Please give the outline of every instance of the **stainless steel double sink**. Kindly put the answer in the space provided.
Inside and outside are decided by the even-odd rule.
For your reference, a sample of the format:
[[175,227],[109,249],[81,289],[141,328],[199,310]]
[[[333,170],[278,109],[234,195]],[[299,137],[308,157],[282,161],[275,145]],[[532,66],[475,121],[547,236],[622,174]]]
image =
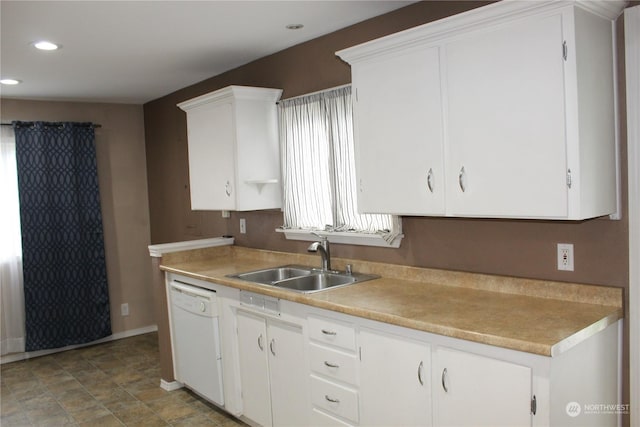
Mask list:
[[373,279],[378,278],[379,276],[355,273],[334,271],[326,271],[306,266],[292,265],[283,266],[241,273],[227,276],[255,283],[272,286],[283,289],[304,293],[312,293]]

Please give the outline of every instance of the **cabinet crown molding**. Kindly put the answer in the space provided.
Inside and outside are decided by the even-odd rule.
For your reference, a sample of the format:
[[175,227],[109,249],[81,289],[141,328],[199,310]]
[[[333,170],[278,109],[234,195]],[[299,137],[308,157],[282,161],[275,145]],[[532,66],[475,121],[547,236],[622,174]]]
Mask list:
[[184,111],[187,111],[191,109],[205,104],[227,100],[235,100],[239,99],[258,100],[275,103],[279,100],[283,91],[280,89],[232,85],[221,89],[217,90],[177,104],[178,107]]
[[405,49],[415,46],[422,46],[474,30],[534,14],[549,12],[559,9],[573,6],[581,8],[609,20],[614,20],[621,14],[628,2],[623,0],[546,0],[542,1],[530,0],[503,0],[498,2],[417,26],[348,48],[336,52],[337,56],[349,63],[381,55],[400,48]]

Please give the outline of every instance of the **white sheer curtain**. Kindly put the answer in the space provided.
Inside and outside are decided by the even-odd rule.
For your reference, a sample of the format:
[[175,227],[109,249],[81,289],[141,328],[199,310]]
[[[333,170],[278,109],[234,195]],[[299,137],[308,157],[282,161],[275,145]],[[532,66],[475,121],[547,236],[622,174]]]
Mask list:
[[355,170],[351,95],[351,87],[347,86],[305,96],[284,100],[279,103],[279,117],[284,197],[284,228],[333,231],[347,231],[382,234],[390,242],[401,232],[400,218],[389,215],[358,214],[356,204],[357,188]]
[[18,192],[15,147],[15,139],[12,126],[0,126],[1,130],[0,147],[0,198],[3,204],[0,213],[0,300],[1,307],[0,332],[0,350],[2,355],[10,353],[21,352],[25,351],[25,324],[23,278],[22,273],[22,257]]

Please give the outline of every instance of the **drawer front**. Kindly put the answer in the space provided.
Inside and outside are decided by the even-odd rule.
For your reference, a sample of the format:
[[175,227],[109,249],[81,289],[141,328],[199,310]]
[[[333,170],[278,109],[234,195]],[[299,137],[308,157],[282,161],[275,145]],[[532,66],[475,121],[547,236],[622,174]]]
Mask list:
[[321,346],[311,343],[310,346],[310,360],[311,370],[316,373],[322,375],[354,385],[358,385],[358,362],[355,354],[349,354]]
[[355,390],[333,383],[324,380],[313,375],[311,377],[312,403],[317,407],[329,412],[357,423],[359,418],[358,407],[358,394]]
[[341,420],[321,411],[316,408],[312,408],[311,424],[312,426],[323,427],[353,427],[353,425]]
[[355,329],[353,325],[322,318],[310,317],[309,320],[309,332],[310,338],[323,343],[346,349],[352,351],[356,351],[356,346]]

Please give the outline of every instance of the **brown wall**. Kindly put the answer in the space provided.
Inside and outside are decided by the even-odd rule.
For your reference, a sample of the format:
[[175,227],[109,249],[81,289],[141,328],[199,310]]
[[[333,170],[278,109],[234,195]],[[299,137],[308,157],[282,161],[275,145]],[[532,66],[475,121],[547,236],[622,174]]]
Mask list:
[[[194,212],[190,210],[185,114],[176,107],[176,103],[233,84],[284,88],[283,98],[294,96],[350,82],[350,67],[335,56],[335,51],[378,37],[484,4],[479,2],[444,2],[421,2],[277,53],[148,103],[144,105],[152,242],[159,243],[227,234],[235,235],[237,244],[244,246],[298,252],[305,251],[306,243],[286,240],[273,230],[282,223],[282,216],[278,211],[233,213],[230,219],[222,219],[220,212]],[[371,260],[418,266],[625,287],[628,282],[628,255],[627,220],[615,221],[600,219],[579,222],[403,217],[403,227],[406,236],[400,249],[367,248],[358,246],[336,245],[332,248],[334,256]],[[575,272],[556,271],[556,243],[573,243],[575,247]],[[240,235],[238,221],[242,217],[247,219],[247,235]]]
[[[90,122],[101,124],[96,130],[96,150],[103,219],[104,236],[113,334],[155,325],[155,320],[151,284],[151,264],[147,247],[150,241],[145,150],[144,143],[143,108],[138,105],[124,105],[34,101],[1,99],[1,116],[3,124],[14,120],[73,121]],[[130,315],[125,317],[120,315],[120,304],[129,303]]]
[[[285,240],[282,234],[273,231],[283,222],[280,211],[232,213],[230,219],[222,219],[220,212],[192,212],[190,207],[185,114],[176,107],[177,103],[232,84],[281,88],[285,98],[350,83],[350,67],[335,56],[335,51],[382,36],[483,5],[488,2],[429,1],[420,2],[394,12],[372,19],[258,60],[148,103],[144,107],[152,243],[160,243],[231,234],[235,236],[237,245],[292,252],[304,252],[308,243]],[[405,237],[399,250],[342,245],[334,245],[331,250],[334,256],[418,266],[562,281],[580,282],[628,288],[628,229],[626,195],[626,142],[625,125],[621,123],[622,220],[614,221],[604,218],[578,222],[412,217],[402,218]],[[556,271],[556,243],[573,243],[575,250],[575,272]],[[624,51],[619,47],[620,115],[624,118]],[[624,377],[628,378],[628,336],[624,345]],[[239,218],[247,219],[247,235],[239,234]],[[624,384],[624,401],[628,403],[628,384]],[[620,25],[618,41],[623,39]]]

